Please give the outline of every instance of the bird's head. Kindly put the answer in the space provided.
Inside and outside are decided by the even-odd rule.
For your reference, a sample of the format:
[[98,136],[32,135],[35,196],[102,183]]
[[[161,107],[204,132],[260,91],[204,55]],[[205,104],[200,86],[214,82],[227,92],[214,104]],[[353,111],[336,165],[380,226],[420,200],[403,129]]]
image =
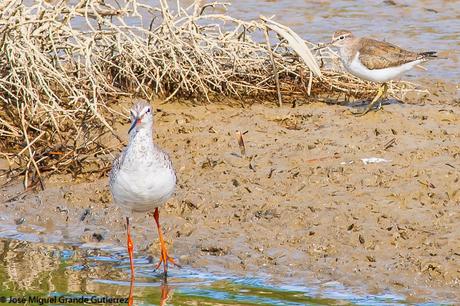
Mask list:
[[338,30],[333,34],[332,39],[330,43],[332,45],[340,48],[344,46],[353,40],[354,36],[353,35],[350,31],[346,30]]
[[132,129],[137,131],[141,129],[146,128],[151,129],[153,124],[153,119],[152,108],[150,104],[145,101],[141,100],[141,101],[136,102],[133,106],[130,111],[132,123],[128,133],[131,133]]

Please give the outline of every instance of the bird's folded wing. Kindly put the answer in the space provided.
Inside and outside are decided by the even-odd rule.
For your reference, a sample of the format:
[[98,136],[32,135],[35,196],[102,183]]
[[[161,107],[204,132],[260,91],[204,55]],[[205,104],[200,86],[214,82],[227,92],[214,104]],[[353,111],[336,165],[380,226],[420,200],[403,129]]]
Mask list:
[[362,64],[369,69],[381,69],[393,67],[405,64],[419,59],[419,54],[417,53],[405,50],[395,45],[389,43],[366,38],[362,38],[358,51],[359,51],[359,58]]
[[120,169],[123,163],[124,158],[126,154],[126,148],[124,148],[120,154],[114,159],[112,164],[112,168],[109,174],[109,185],[111,186],[114,184],[116,176]]

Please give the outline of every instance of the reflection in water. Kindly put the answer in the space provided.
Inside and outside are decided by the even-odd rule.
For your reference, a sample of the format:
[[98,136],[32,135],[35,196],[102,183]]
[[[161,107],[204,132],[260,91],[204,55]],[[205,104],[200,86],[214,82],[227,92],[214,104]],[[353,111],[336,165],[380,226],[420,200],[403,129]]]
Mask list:
[[133,301],[134,285],[134,279],[135,278],[131,277],[130,282],[130,288],[128,300],[128,305],[131,306],[133,305]]
[[[168,286],[166,281],[162,281],[161,285],[160,286],[161,293],[159,303],[160,306],[166,305],[166,302],[169,300],[170,296],[170,291],[172,294],[172,289]],[[130,283],[130,287],[128,301],[128,306],[132,306],[134,301],[134,278],[131,278]]]
[[4,241],[0,246],[0,261],[9,263],[2,268],[6,271],[1,271],[0,273],[9,275],[11,279],[17,280],[14,286],[19,290],[24,290],[33,287],[36,282],[44,282],[50,290],[55,290],[54,284],[49,282],[51,278],[50,271],[59,269],[59,264],[45,248],[38,248],[34,250],[26,251],[27,245],[29,243],[17,241]]
[[168,300],[170,296],[170,291],[172,294],[172,289],[168,286],[166,282],[163,282],[161,286],[161,291],[160,306],[166,305],[166,303]]
[[169,305],[214,305],[218,304],[237,305],[333,305],[354,303],[366,305],[371,303],[375,305],[390,303],[395,305],[404,301],[401,297],[388,294],[377,296],[366,295],[362,297],[354,295],[344,288],[338,285],[313,288],[307,287],[285,286],[272,287],[257,279],[250,279],[208,274],[186,269],[172,270],[167,282],[155,273],[153,265],[145,258],[134,258],[137,276],[136,281],[126,281],[129,277],[129,261],[126,254],[118,251],[105,251],[80,248],[76,246],[48,245],[4,239],[0,241],[0,298],[4,296],[50,298],[93,298],[98,300],[123,298],[127,305]]

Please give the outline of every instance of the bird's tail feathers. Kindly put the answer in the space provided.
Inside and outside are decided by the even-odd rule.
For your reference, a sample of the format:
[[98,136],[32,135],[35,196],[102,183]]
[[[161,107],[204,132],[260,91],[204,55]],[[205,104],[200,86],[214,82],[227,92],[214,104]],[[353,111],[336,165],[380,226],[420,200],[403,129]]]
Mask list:
[[425,52],[422,52],[417,55],[419,55],[419,59],[429,60],[430,59],[437,58],[438,56],[436,51],[429,51]]

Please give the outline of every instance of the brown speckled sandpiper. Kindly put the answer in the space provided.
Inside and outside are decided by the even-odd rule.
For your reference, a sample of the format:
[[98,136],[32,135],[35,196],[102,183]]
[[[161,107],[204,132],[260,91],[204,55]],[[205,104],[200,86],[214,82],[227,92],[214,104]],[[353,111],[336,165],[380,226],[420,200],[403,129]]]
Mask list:
[[[376,96],[365,110],[358,114],[363,115],[369,112],[377,101],[385,94],[388,88],[386,83],[423,62],[437,57],[436,52],[432,51],[424,52],[414,52],[403,49],[395,45],[389,43],[368,38],[363,38],[355,37],[350,31],[344,30],[339,30],[334,33],[331,41],[328,45],[332,45],[338,47],[341,60],[345,68],[352,74],[362,79],[379,83],[382,83]],[[378,109],[382,106],[380,101]]]

